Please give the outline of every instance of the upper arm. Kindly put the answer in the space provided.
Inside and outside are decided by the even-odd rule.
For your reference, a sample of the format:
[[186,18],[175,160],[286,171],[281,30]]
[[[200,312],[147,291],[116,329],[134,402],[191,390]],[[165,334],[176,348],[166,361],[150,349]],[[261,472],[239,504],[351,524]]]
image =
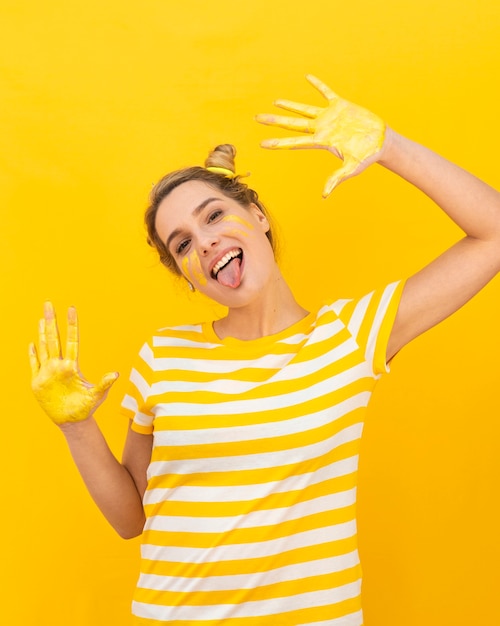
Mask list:
[[387,362],[406,344],[456,311],[475,295],[500,269],[500,254],[498,243],[493,241],[483,241],[470,237],[466,237],[406,281],[392,331],[388,342]]
[[122,458],[122,464],[128,470],[132,477],[139,493],[142,498],[146,489],[147,483],[147,470],[151,460],[151,456],[153,439],[153,435],[146,435],[135,432],[131,427],[132,422],[130,422]]

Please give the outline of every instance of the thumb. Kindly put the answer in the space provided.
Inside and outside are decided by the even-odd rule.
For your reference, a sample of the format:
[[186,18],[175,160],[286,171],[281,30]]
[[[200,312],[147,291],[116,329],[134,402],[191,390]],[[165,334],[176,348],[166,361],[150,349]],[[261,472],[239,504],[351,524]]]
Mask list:
[[100,381],[95,387],[95,395],[99,397],[105,395],[110,388],[119,377],[119,372],[112,372],[104,375]]
[[344,180],[345,176],[342,168],[334,172],[328,179],[323,189],[322,196],[325,200],[329,196],[338,184]]
[[338,169],[328,178],[323,191],[323,197],[326,198],[333,190],[337,186],[342,182],[360,173],[366,168],[368,164],[359,162],[356,158],[345,158],[343,165]]

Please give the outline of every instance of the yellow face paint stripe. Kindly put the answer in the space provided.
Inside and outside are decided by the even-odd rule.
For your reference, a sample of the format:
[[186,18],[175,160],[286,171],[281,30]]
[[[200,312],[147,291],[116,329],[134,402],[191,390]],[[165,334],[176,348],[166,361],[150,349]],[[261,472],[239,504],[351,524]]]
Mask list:
[[198,251],[194,250],[183,259],[181,264],[183,272],[188,279],[192,282],[201,285],[205,285],[207,281],[202,269],[200,260],[197,252]]
[[238,216],[234,215],[231,214],[226,216],[221,219],[222,222],[237,222],[248,228],[249,230],[253,230],[254,226],[249,222]]

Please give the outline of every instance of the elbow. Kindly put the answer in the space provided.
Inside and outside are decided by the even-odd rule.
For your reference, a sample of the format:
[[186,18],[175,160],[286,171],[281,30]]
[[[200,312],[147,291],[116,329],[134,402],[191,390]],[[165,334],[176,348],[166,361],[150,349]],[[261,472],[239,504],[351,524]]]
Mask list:
[[126,529],[115,529],[118,534],[122,539],[126,540],[130,540],[139,537],[142,533],[142,527],[140,530]]
[[130,540],[138,537],[142,534],[144,527],[145,517],[140,517],[142,518],[135,521],[129,520],[116,524],[112,524],[113,528],[122,539],[126,540]]

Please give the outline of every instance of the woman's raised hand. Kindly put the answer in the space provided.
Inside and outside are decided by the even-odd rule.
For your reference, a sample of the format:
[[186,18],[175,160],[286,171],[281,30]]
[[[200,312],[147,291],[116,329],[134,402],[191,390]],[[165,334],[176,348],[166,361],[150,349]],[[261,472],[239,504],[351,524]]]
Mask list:
[[277,149],[326,148],[342,160],[344,164],[329,177],[323,191],[323,197],[327,197],[340,182],[358,174],[372,163],[377,161],[384,142],[386,126],[378,116],[363,108],[339,97],[328,86],[312,75],[307,75],[307,79],[329,101],[325,107],[308,105],[281,99],[274,102],[277,107],[299,114],[303,117],[291,117],[269,114],[256,115],[256,120],[261,123],[304,133],[308,136],[264,140],[261,144],[264,148]]
[[62,355],[56,317],[52,304],[48,301],[44,306],[44,316],[39,323],[39,341],[38,352],[33,342],[28,349],[32,374],[32,389],[40,405],[53,421],[58,425],[83,421],[90,417],[97,408],[105,399],[109,389],[118,377],[116,372],[106,374],[97,385],[93,385],[84,379],[78,368],[78,349],[79,345],[77,312],[73,306],[68,309],[68,325],[66,355]]

